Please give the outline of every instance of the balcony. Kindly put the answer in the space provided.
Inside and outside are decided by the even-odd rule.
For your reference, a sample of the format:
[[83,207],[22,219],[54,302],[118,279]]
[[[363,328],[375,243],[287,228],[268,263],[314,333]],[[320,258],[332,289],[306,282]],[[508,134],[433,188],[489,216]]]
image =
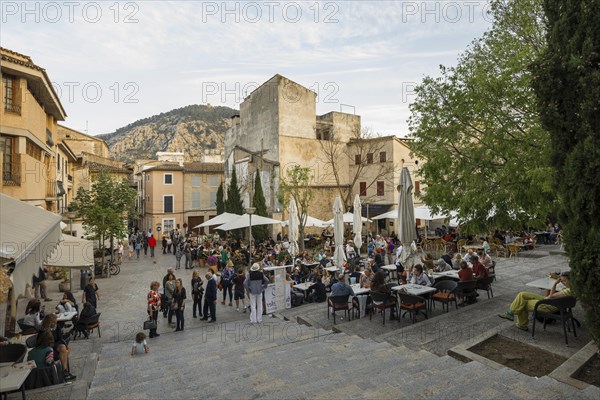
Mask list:
[[4,161],[2,176],[4,186],[21,186],[21,167],[20,158],[16,154],[13,161],[9,162]]
[[14,104],[5,103],[4,108],[6,111],[20,115],[21,115],[21,105],[12,103]]
[[48,199],[51,201],[56,200],[57,194],[57,185],[56,180],[47,180],[46,183],[46,199]]

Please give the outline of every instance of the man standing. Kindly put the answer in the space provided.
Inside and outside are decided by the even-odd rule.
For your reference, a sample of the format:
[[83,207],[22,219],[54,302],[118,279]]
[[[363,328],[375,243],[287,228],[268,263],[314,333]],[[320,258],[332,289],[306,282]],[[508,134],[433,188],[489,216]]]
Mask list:
[[99,300],[99,287],[95,284],[95,280],[92,276],[83,291],[82,299],[82,303],[88,302],[97,310],[97,300]]
[[156,243],[156,238],[151,234],[148,240],[148,245],[150,248],[151,257],[154,257],[154,253],[157,242]]
[[254,263],[251,267],[250,271],[244,282],[244,286],[249,295],[251,311],[250,318],[250,323],[253,324],[262,322],[262,311],[263,313],[262,295],[268,283],[268,279],[264,275],[262,271],[260,271],[260,267],[258,263]]
[[208,271],[205,276],[207,283],[204,300],[203,313],[204,317],[200,320],[208,320],[209,313],[211,317],[210,323],[216,322],[216,313],[217,291],[217,286],[216,282],[213,278],[212,272]]
[[185,257],[185,269],[193,269],[192,263],[192,259],[191,244],[189,239],[184,242],[183,247],[183,253]]
[[[35,298],[42,298],[46,301],[51,301],[53,300],[47,297],[46,288],[46,274],[47,270],[45,266],[39,268],[37,276],[33,275],[33,284],[34,294]],[[39,289],[39,294],[38,292]]]

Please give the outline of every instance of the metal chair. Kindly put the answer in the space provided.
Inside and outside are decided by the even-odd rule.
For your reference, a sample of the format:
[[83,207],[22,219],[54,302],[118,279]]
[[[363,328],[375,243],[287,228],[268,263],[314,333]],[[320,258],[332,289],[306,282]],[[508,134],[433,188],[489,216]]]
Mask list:
[[[102,313],[98,313],[86,318],[78,321],[76,329],[83,334],[87,340],[89,338],[89,334],[93,332],[94,329],[97,329],[99,338],[100,336],[101,338],[100,323],[99,319],[101,314]],[[75,337],[72,338],[75,340]]]
[[[422,297],[402,292],[397,292],[400,299],[399,305],[399,309],[405,311],[402,317],[408,313],[410,314],[412,322],[416,322],[416,316],[418,312],[424,310],[424,315],[428,320],[428,316],[426,300]],[[400,323],[400,315],[398,315],[398,320]]]
[[[556,319],[560,319],[562,323],[565,339],[565,343],[568,345],[567,329],[569,320],[573,329],[574,336],[577,337],[575,325],[575,320],[573,316],[572,309],[576,305],[577,299],[573,296],[564,296],[566,297],[551,298],[538,301],[535,305],[532,317],[533,317],[532,338],[534,337],[535,333],[536,321],[538,317],[543,318],[543,329],[545,330],[548,317],[549,318]],[[543,305],[545,305],[553,307],[557,309],[556,311],[545,311],[538,308]]]
[[488,300],[490,297],[490,292],[493,298],[493,294],[492,283],[496,276],[490,275],[487,277],[476,280],[476,290],[478,289],[485,290],[487,294]]
[[444,303],[446,306],[446,312],[449,312],[449,304],[454,301],[456,309],[458,309],[457,301],[455,292],[458,285],[456,281],[452,280],[443,280],[438,282],[437,282],[432,286],[439,291],[431,296],[431,301],[434,306],[436,301],[441,302],[444,310]]
[[371,312],[370,321],[372,318],[372,316],[375,309],[380,310],[383,316],[383,325],[385,325],[385,313],[387,308],[391,310],[390,318],[391,318],[392,312],[396,310],[397,306],[397,302],[394,296],[388,293],[375,292],[371,291],[370,296],[371,294],[372,302],[373,312]]
[[476,298],[477,294],[476,289],[477,280],[471,280],[467,281],[458,282],[457,285],[456,294],[463,297],[463,302],[468,300],[471,302],[476,302]]
[[334,326],[336,323],[336,311],[341,311],[342,309],[345,313],[345,315],[350,315],[350,311],[348,302],[349,294],[344,296],[330,296],[327,303],[328,305],[328,320],[329,318],[329,307],[331,307],[334,321]]

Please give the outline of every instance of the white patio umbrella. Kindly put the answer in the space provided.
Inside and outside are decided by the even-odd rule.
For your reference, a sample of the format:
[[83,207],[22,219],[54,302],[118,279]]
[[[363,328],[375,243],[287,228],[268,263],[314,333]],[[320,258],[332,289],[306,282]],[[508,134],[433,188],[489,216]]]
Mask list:
[[[349,212],[342,214],[342,217],[343,223],[347,223],[354,224],[354,214]],[[371,222],[371,220],[364,217],[361,217],[361,222]],[[330,225],[334,224],[334,219],[332,219],[325,222]]]
[[353,214],[354,218],[353,223],[354,243],[358,250],[359,255],[362,244],[362,221],[361,210],[362,208],[360,199],[358,193],[355,197],[353,205],[354,210]]
[[295,200],[291,199],[288,209],[289,213],[288,226],[289,224],[289,246],[288,251],[293,260],[299,252],[298,242],[299,236],[299,223],[298,212]]
[[[323,228],[327,227],[331,225],[325,221],[306,215],[305,218],[305,222],[304,227],[316,227]],[[281,222],[283,226],[288,226],[289,221],[286,220]]]
[[422,205],[424,206],[415,207],[414,210],[414,216],[415,218],[429,221],[430,220],[445,219],[449,217],[448,215],[444,214],[433,214],[432,210],[427,206]]
[[224,212],[224,213],[218,215],[192,228],[193,229],[201,228],[210,226],[219,225],[225,224],[234,220],[241,216],[237,214]]
[[416,236],[415,220],[412,194],[413,184],[407,167],[403,167],[401,174],[399,184],[397,188],[399,195],[398,207],[397,236],[405,248],[409,248],[410,244],[417,239]]
[[[246,214],[237,217],[236,219],[224,224],[217,227],[215,229],[223,230],[225,231],[243,228],[246,228],[250,226],[250,215],[246,213]],[[281,224],[281,221],[261,216],[254,214],[252,217],[252,226],[265,225],[270,225]]]
[[334,263],[338,268],[342,268],[343,265],[346,260],[344,249],[344,226],[343,215],[344,211],[341,199],[338,194],[334,202],[333,209],[334,219],[333,217],[334,234],[335,250],[333,258]]

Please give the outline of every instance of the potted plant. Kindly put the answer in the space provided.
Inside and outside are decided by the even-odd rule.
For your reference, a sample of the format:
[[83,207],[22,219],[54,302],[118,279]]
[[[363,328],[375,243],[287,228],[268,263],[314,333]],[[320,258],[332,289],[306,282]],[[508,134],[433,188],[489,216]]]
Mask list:
[[59,291],[62,292],[70,291],[71,289],[70,274],[68,268],[58,268],[57,271],[58,275],[62,280],[63,281],[59,283]]

